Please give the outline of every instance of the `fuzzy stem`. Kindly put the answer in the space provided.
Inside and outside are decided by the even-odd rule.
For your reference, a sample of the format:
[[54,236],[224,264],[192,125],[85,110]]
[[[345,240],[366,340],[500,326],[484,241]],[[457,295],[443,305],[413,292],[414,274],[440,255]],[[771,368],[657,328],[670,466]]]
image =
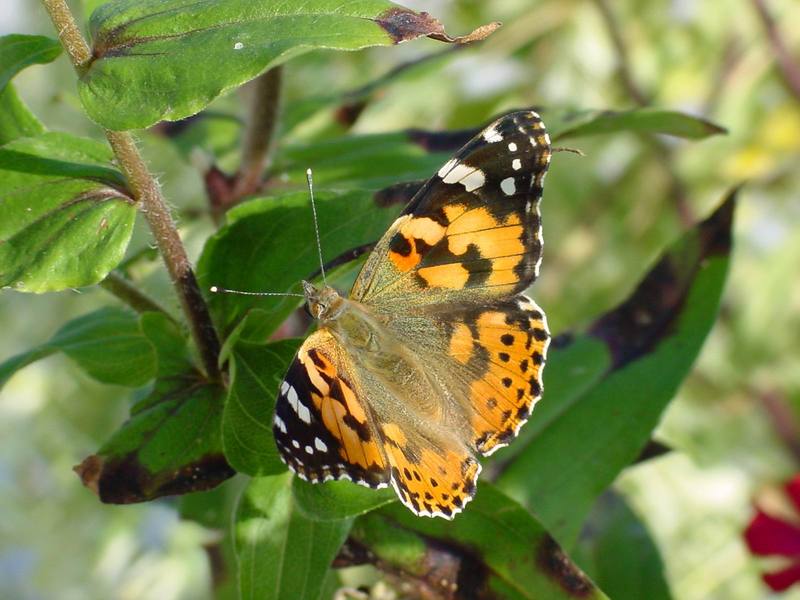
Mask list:
[[[133,195],[151,230],[175,288],[208,377],[215,381],[220,379],[218,360],[220,344],[209,313],[172,217],[163,199],[160,187],[148,170],[131,133],[106,130],[105,134]],[[65,0],[42,0],[58,33],[60,39],[78,73],[84,70],[91,58],[91,52],[79,29]]]

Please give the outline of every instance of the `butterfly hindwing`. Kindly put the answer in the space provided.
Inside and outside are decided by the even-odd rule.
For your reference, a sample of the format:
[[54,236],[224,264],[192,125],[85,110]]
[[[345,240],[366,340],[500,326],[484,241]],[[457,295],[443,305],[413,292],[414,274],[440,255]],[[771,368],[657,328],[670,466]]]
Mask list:
[[537,276],[542,244],[539,210],[543,181],[550,159],[550,141],[538,114],[526,111],[509,114],[494,122],[469,142],[424,185],[380,241],[365,265],[351,293],[352,298],[368,304],[394,308],[411,302],[415,305],[463,300],[480,301],[512,295],[526,289]]
[[388,480],[386,461],[365,407],[348,371],[340,348],[328,331],[320,328],[304,342],[292,363],[280,388],[273,423],[273,432],[282,459],[299,477],[312,482],[345,479],[374,488],[387,486]]

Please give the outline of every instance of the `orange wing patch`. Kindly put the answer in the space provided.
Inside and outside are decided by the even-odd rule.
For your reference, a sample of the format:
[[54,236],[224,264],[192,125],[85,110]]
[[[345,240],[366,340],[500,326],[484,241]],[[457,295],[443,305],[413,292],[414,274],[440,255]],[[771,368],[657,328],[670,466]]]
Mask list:
[[391,469],[391,483],[402,502],[417,515],[430,517],[439,516],[450,519],[462,509],[474,496],[481,467],[477,461],[468,451],[442,450],[433,447],[418,448],[412,447],[400,428],[391,422],[382,425],[384,444]]
[[472,412],[471,422],[475,447],[482,454],[487,455],[504,446],[515,437],[542,393],[541,376],[550,339],[544,315],[535,303],[523,295],[516,299],[478,313],[470,324],[459,323],[451,333],[449,353],[454,359],[465,366],[474,360],[481,375],[472,381],[468,390]]
[[340,458],[348,464],[367,470],[385,469],[386,465],[379,446],[373,435],[365,412],[354,391],[338,372],[331,361],[318,348],[311,348],[305,352],[302,348],[298,355],[298,359],[306,370],[313,387],[310,394],[314,405],[326,429],[340,444],[339,450]]

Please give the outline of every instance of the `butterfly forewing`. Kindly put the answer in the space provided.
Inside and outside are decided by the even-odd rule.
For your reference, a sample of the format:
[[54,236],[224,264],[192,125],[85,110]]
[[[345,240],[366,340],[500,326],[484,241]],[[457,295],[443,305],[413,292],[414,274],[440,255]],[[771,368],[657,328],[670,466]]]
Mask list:
[[398,311],[409,304],[416,305],[463,300],[477,302],[508,296],[526,289],[537,276],[542,246],[539,206],[544,178],[550,159],[550,141],[539,116],[532,112],[518,112],[499,119],[470,141],[425,184],[380,241],[365,265],[351,293],[353,299]]

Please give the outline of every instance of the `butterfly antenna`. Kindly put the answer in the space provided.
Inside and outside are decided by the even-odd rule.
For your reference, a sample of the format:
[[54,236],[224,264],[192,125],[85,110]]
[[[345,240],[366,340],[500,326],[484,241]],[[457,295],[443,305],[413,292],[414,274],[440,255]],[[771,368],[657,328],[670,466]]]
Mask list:
[[216,286],[212,286],[208,289],[213,293],[226,293],[251,296],[281,296],[306,297],[302,294],[294,293],[270,292],[256,292],[236,290]]
[[312,170],[308,167],[306,174],[311,203],[316,241],[319,256],[320,270],[322,276],[323,284],[327,285],[322,253],[316,208],[313,192],[313,187]]

